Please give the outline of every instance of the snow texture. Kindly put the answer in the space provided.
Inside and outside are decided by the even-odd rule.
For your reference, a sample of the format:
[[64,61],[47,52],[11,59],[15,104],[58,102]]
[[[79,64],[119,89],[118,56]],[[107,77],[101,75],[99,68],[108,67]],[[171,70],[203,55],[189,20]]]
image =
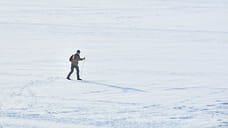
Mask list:
[[[222,0],[63,0],[0,0],[0,7],[0,128],[228,128],[228,17],[228,0]],[[81,49],[81,57],[87,57],[85,61],[80,62],[80,71],[83,81],[77,81],[75,73],[70,77],[74,80],[70,81],[65,79],[70,69],[69,58],[77,49]]]

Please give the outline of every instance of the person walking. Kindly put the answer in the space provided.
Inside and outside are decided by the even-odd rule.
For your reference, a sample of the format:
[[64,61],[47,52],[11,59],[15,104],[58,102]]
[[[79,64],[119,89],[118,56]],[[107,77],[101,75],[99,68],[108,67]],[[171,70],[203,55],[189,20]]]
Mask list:
[[74,54],[70,57],[69,61],[70,59],[71,65],[71,70],[67,76],[67,79],[70,80],[71,80],[70,77],[74,70],[75,67],[77,74],[76,72],[77,76],[77,80],[82,80],[80,77],[79,70],[79,66],[78,65],[79,61],[85,60],[85,57],[83,58],[80,57],[80,50],[77,50],[76,54]]

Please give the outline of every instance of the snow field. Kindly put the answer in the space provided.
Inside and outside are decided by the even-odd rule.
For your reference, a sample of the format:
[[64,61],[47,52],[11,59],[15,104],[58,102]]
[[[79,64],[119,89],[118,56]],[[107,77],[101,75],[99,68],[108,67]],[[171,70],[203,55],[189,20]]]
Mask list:
[[[56,0],[41,0],[37,1],[19,0],[0,1],[0,90],[0,128],[45,128],[49,127],[62,128],[181,128],[191,128],[195,127],[206,128],[228,128],[228,95],[227,82],[228,70],[227,66],[228,44],[228,36],[227,0],[173,0],[143,0],[139,1],[121,0],[110,1],[100,0],[96,1],[68,0],[64,1]],[[73,82],[65,79],[70,67],[68,57],[78,49],[82,50],[81,56],[86,57],[86,61],[80,63],[81,75],[84,81],[75,81],[75,72],[72,76]]]

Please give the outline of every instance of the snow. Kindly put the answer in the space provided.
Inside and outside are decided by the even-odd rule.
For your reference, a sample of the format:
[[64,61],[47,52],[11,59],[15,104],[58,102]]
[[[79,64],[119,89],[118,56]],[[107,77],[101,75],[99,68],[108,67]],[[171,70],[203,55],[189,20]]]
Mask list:
[[[0,122],[0,128],[124,128],[228,128],[228,67],[228,20],[227,16],[228,10],[228,0],[113,0],[39,0],[35,1],[27,0],[1,0],[0,5]],[[81,57],[87,57],[85,61],[80,62],[81,76],[84,80],[76,81],[75,73],[71,75],[72,81],[65,80],[66,76],[70,70],[69,57],[78,49],[82,50]]]

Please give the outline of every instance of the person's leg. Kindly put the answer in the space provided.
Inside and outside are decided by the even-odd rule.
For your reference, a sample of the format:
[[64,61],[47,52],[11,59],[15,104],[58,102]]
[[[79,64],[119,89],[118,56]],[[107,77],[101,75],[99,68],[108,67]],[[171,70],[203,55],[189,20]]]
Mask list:
[[77,74],[77,79],[80,80],[82,79],[80,79],[79,70],[79,66],[74,67],[76,68]]
[[68,79],[70,79],[70,77],[74,70],[74,66],[72,64],[71,66],[71,70],[68,75],[67,78]]

